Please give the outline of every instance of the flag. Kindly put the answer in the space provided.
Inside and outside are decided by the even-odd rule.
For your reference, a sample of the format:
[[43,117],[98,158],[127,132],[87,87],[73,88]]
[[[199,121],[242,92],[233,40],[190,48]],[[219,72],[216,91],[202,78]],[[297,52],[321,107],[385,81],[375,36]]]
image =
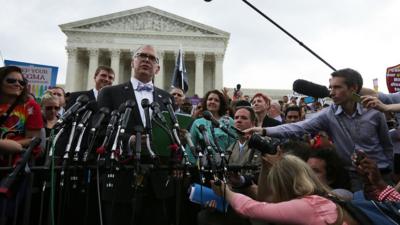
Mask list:
[[181,49],[179,49],[179,51],[176,62],[175,68],[173,73],[171,82],[171,86],[174,87],[182,89],[185,94],[188,90],[188,79],[186,69],[184,62],[183,55]]

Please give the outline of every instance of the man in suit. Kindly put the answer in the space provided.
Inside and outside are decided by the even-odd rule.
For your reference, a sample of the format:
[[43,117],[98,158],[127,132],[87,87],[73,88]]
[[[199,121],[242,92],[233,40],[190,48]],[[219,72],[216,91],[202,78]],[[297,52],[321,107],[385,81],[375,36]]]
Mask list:
[[[116,175],[114,188],[103,188],[103,206],[105,210],[105,224],[125,224],[131,220],[136,224],[171,224],[171,204],[173,204],[173,182],[169,182],[169,178],[168,171],[154,169],[144,174],[143,188],[137,190],[133,181],[133,171],[126,170],[122,170]],[[130,136],[129,141],[132,142],[135,140],[134,131],[135,127],[145,127],[146,123],[144,110],[141,104],[142,100],[146,98],[150,103],[155,102],[159,103],[161,111],[165,111],[166,107],[163,103],[163,99],[172,99],[169,93],[154,86],[153,83],[154,76],[159,72],[160,68],[156,50],[153,46],[145,45],[135,51],[131,62],[132,72],[130,81],[118,85],[105,87],[100,91],[98,99],[99,107],[107,106],[111,111],[117,109],[128,100],[135,100],[136,102],[133,108],[126,132]],[[151,157],[142,154],[140,162],[142,165],[152,163]],[[159,164],[163,164],[163,159],[161,156]],[[142,152],[146,152],[146,149],[142,147]]]
[[99,92],[103,87],[112,85],[115,78],[115,74],[112,68],[107,66],[99,66],[96,70],[94,76],[95,86],[93,89],[85,91],[72,92],[68,101],[66,109],[67,109],[75,103],[77,98],[81,95],[83,94],[88,96],[89,97],[89,101],[93,100],[97,100],[97,97]]

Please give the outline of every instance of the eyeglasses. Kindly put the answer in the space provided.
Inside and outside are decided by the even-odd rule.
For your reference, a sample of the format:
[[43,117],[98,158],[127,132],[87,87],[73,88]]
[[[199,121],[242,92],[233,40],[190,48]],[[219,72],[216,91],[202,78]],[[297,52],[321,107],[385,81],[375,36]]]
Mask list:
[[140,59],[141,60],[149,60],[150,62],[158,64],[159,63],[159,59],[156,57],[152,55],[145,53],[138,53],[134,56]]
[[54,106],[47,106],[46,105],[45,110],[49,111],[53,110],[58,111],[60,110],[60,107]]
[[14,84],[18,82],[21,86],[25,86],[27,83],[27,81],[25,80],[20,80],[12,78],[6,78],[5,81],[9,84]]

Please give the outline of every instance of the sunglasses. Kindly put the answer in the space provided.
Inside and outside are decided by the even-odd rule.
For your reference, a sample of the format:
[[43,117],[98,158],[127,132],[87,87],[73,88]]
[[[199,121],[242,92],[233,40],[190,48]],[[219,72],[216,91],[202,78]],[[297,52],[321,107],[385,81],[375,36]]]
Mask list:
[[156,57],[152,55],[145,53],[137,53],[135,57],[139,58],[141,60],[148,60],[153,63],[157,63],[157,64],[159,63],[159,59]]
[[25,80],[20,80],[12,78],[6,78],[5,81],[9,84],[14,84],[18,82],[21,86],[25,86],[27,83],[27,81]]
[[52,106],[47,106],[44,108],[48,111],[54,110],[59,111],[60,109],[60,107]]

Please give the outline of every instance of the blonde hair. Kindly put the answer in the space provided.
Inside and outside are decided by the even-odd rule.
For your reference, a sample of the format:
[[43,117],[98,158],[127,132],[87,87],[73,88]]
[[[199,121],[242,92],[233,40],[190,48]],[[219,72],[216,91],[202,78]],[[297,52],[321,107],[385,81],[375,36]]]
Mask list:
[[314,194],[324,196],[331,192],[329,188],[321,182],[309,166],[303,161],[299,158],[293,155],[285,154],[283,158],[274,164],[269,173],[267,177],[267,181],[268,187],[271,192],[272,200],[273,202],[277,202],[288,201],[296,198],[300,198],[305,196]]
[[59,103],[59,102],[58,98],[53,95],[52,92],[48,91],[47,90],[41,98],[41,106],[43,110],[44,104],[45,102],[54,101],[58,103]]

